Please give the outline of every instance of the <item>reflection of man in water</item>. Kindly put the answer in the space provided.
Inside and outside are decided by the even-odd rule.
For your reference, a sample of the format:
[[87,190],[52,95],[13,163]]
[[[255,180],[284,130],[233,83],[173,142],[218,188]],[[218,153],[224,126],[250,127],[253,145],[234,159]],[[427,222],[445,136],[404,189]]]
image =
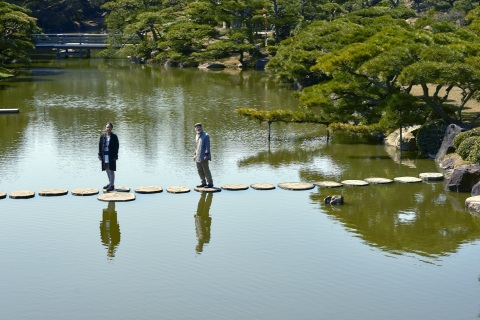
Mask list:
[[209,243],[210,239],[211,223],[211,217],[209,216],[209,212],[212,201],[213,195],[212,193],[208,193],[202,192],[201,197],[199,201],[197,209],[197,214],[193,217],[195,217],[195,223],[197,239],[198,243],[196,247],[196,252],[200,254],[203,250],[204,243]]
[[115,210],[115,202],[109,202],[107,208],[103,210],[103,218],[100,224],[100,234],[103,245],[107,247],[107,256],[111,258],[115,257],[115,251],[120,242],[120,231],[119,224],[117,220],[117,213]]

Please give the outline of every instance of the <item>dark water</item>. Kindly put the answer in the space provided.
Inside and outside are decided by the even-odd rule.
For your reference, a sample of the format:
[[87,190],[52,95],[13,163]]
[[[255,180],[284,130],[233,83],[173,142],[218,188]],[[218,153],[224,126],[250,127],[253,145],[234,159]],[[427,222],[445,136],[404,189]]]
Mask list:
[[[393,184],[300,191],[274,190],[223,191],[215,194],[187,193],[136,194],[136,201],[109,204],[94,197],[67,196],[0,200],[0,309],[4,319],[402,319],[477,319],[480,313],[480,241],[480,219],[465,211],[466,194],[444,192],[442,183]],[[211,167],[216,185],[289,182],[418,176],[420,172],[438,172],[433,161],[406,155],[402,158],[380,145],[344,145],[326,141],[323,126],[272,124],[272,142],[267,142],[267,126],[236,115],[235,108],[252,107],[263,109],[294,108],[297,102],[289,90],[280,87],[262,72],[184,70],[133,65],[125,61],[77,60],[40,61],[20,76],[0,83],[0,108],[20,108],[20,114],[0,115],[0,192],[57,188],[100,188],[107,182],[96,157],[97,142],[104,123],[111,120],[121,142],[116,186],[187,186],[193,189],[198,179],[193,159],[193,123],[201,121],[212,140],[213,159]],[[324,197],[335,194],[344,195],[346,205],[333,207],[323,204]]]

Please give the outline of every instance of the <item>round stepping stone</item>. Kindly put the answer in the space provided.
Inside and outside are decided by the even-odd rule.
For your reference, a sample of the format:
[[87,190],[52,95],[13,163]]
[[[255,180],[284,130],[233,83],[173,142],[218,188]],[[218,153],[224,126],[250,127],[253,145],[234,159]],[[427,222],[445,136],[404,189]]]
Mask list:
[[39,196],[62,196],[68,194],[68,190],[64,189],[43,189],[38,192]]
[[195,187],[194,190],[198,192],[209,192],[211,193],[216,192],[220,192],[221,190],[220,188],[212,187],[211,188],[205,187]]
[[170,186],[166,188],[167,192],[172,193],[186,193],[190,192],[190,188],[183,186]]
[[252,184],[249,186],[256,190],[271,190],[276,188],[273,184],[265,183],[254,183],[256,184]]
[[370,184],[367,181],[363,180],[345,180],[340,182],[342,183],[342,184],[350,186],[366,186]]
[[6,198],[6,196],[7,194],[3,192],[0,192],[0,199],[2,199]]
[[419,176],[423,181],[440,181],[444,179],[444,175],[442,173],[438,173],[432,172],[430,173],[420,173]]
[[[119,192],[130,192],[130,188],[125,186],[117,186],[119,187],[115,187],[114,191]],[[105,188],[104,187],[103,192],[107,192]]]
[[247,185],[241,184],[225,184],[227,185],[223,185],[221,188],[225,190],[235,191],[246,190],[249,188]]
[[367,182],[371,184],[386,184],[391,183],[394,181],[391,179],[385,178],[381,178],[373,177],[371,178],[369,178],[363,179]]
[[468,197],[465,201],[466,208],[470,213],[474,213],[475,214],[480,215],[480,196],[471,196],[473,197]]
[[312,183],[302,182],[285,182],[283,183],[279,183],[278,186],[283,189],[288,190],[292,190],[296,191],[301,190],[309,190],[314,188],[315,187]]
[[157,186],[144,186],[140,187],[137,187],[135,190],[136,193],[143,194],[147,194],[160,193],[164,190],[161,187]]
[[415,183],[422,182],[422,179],[415,177],[410,177],[407,176],[403,177],[398,177],[394,178],[394,181],[402,183]]
[[81,188],[77,189],[73,189],[71,192],[72,195],[79,196],[88,196],[95,195],[99,193],[99,190],[94,188]]
[[109,192],[111,193],[106,193],[99,196],[98,195],[98,200],[108,202],[123,202],[132,201],[136,198],[134,193],[126,192]]
[[320,181],[318,182],[314,182],[313,184],[321,188],[335,188],[343,186],[343,184],[338,182],[332,181]]
[[13,199],[25,199],[32,198],[36,195],[34,191],[22,190],[19,191],[14,191],[10,193],[9,197]]

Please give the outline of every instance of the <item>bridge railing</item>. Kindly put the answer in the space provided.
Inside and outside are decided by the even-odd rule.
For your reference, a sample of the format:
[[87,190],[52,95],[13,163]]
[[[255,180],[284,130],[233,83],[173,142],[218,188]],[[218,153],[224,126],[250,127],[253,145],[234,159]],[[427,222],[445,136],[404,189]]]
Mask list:
[[80,44],[105,44],[108,38],[108,34],[84,34],[77,33],[73,34],[34,34],[33,37],[36,45],[50,45],[73,44],[71,43]]

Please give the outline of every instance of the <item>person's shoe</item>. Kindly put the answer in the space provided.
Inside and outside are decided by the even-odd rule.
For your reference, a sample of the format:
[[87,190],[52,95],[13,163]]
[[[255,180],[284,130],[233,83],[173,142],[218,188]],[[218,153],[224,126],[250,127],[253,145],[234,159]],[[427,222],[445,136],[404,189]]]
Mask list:
[[213,186],[213,183],[210,183],[205,186],[208,188],[213,188],[214,184]]
[[115,190],[114,186],[107,186],[109,187],[105,190],[108,192],[113,191]]
[[196,187],[201,188],[201,187],[205,187],[208,185],[204,183],[200,183],[202,184],[196,186]]
[[111,184],[108,184],[104,186],[103,189],[107,189],[110,185]]

